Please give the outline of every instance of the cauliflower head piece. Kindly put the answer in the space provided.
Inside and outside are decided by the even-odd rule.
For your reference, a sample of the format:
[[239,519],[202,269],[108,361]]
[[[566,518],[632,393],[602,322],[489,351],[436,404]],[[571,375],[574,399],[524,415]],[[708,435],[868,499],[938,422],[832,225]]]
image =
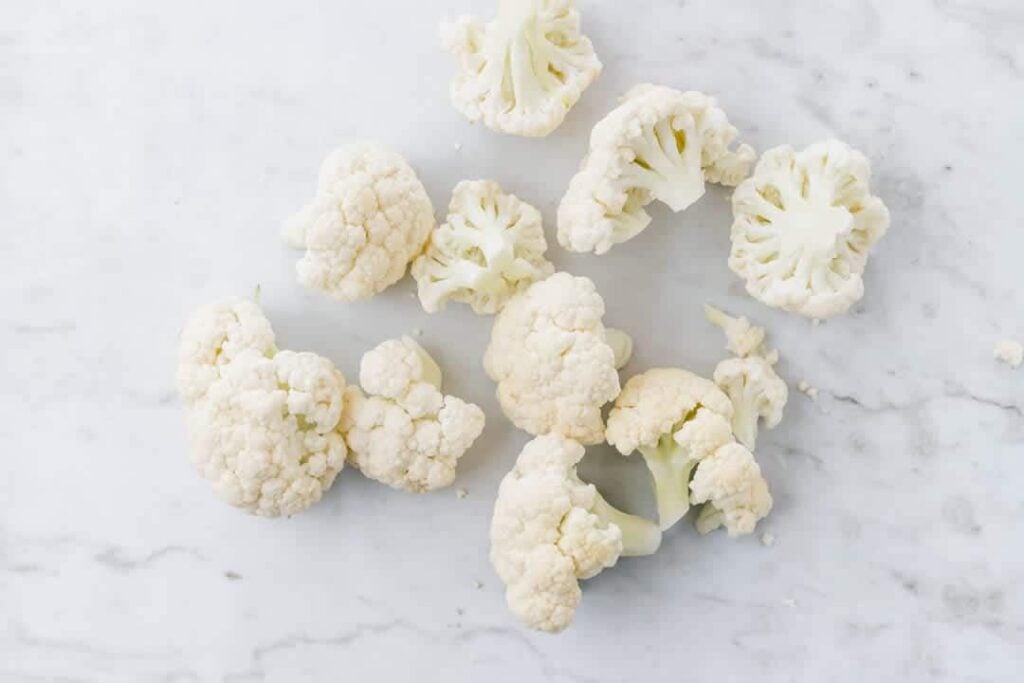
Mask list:
[[750,450],[737,443],[731,443],[720,448],[711,456],[701,461],[690,484],[693,504],[704,504],[695,523],[699,533],[705,534],[724,525],[730,537],[753,533],[758,521],[768,515],[771,510],[773,503],[767,484]]
[[418,284],[419,297],[424,309],[429,312],[441,311],[449,300],[468,303],[477,314],[495,314],[511,297],[531,284],[552,274],[553,266],[544,256],[547,248],[540,211],[513,195],[504,193],[499,185],[491,180],[461,181],[453,191],[446,222],[434,230],[424,254],[420,255],[413,264],[412,273]]
[[424,187],[409,164],[398,154],[374,143],[356,143],[336,149],[324,161],[320,171],[317,190],[312,201],[287,221],[284,230],[285,239],[291,246],[307,250],[296,266],[298,281],[304,287],[324,293],[339,301],[348,302],[370,297],[382,291],[402,278],[408,265],[421,251],[434,225],[433,209]]
[[740,145],[734,152],[729,149],[738,132],[712,97],[696,91],[681,92],[664,86],[641,84],[627,93],[620,105],[594,126],[590,139],[589,152],[579,171],[572,179],[558,210],[558,241],[569,251],[603,254],[616,244],[629,240],[647,227],[651,219],[644,207],[657,198],[679,213],[704,195],[706,181],[734,186],[746,176],[756,154],[749,145]]
[[738,357],[743,358],[753,354],[760,354],[765,338],[765,332],[764,328],[754,325],[745,317],[733,317],[712,306],[705,304],[704,309],[707,320],[722,330],[726,337],[726,349]]
[[558,127],[586,89],[598,76],[602,67],[588,38],[580,33],[580,17],[572,0],[500,0],[496,18],[485,24],[473,17],[465,16],[441,25],[441,40],[443,48],[457,58],[459,67],[450,87],[452,103],[471,122],[481,121],[492,130],[516,135],[536,137],[546,136]]
[[202,399],[211,385],[219,378],[223,369],[244,351],[254,350],[269,357],[276,353],[275,336],[271,325],[260,307],[256,302],[235,297],[231,297],[200,307],[190,316],[181,332],[176,379],[178,391],[185,402],[190,405]]
[[483,430],[485,421],[484,413],[478,406],[441,393],[441,370],[423,348],[409,337],[385,341],[364,355],[360,366],[360,383],[369,396],[352,386],[347,393],[348,404],[340,424],[349,448],[349,461],[366,476],[394,488],[414,492],[426,492],[449,486],[455,479],[458,459],[467,451]]
[[193,463],[204,478],[210,482],[218,496],[230,504],[261,516],[293,515],[318,502],[345,464],[346,445],[337,428],[344,404],[345,378],[328,359],[306,352],[281,351],[270,357],[260,350],[251,348],[240,351],[232,361],[221,366],[219,377],[210,384],[202,400],[190,407],[188,418]]
[[604,426],[601,407],[616,397],[620,390],[615,354],[608,342],[603,324],[604,303],[593,282],[586,278],[559,272],[535,284],[509,301],[495,319],[490,342],[484,357],[484,369],[497,384],[497,397],[505,415],[518,427],[534,435],[557,433],[587,445],[604,441]]
[[738,441],[751,451],[755,448],[759,420],[763,420],[766,428],[771,429],[778,425],[782,418],[784,408],[788,400],[788,386],[776,373],[773,366],[777,362],[778,354],[774,352],[765,356],[753,355],[742,358],[732,358],[721,361],[714,370],[714,381],[728,396],[733,406],[732,429]]
[[657,526],[648,520],[621,512],[608,504],[594,486],[580,481],[575,468],[585,453],[580,443],[556,435],[536,437],[524,446],[513,469],[501,480],[491,525],[491,562],[505,586],[508,607],[530,628],[551,632],[561,631],[570,624],[581,598],[579,580],[589,578],[614,565],[620,556],[652,554],[660,546],[661,534]]
[[863,275],[871,247],[887,232],[890,215],[882,200],[870,193],[870,164],[864,155],[838,140],[828,140],[797,152],[787,145],[768,150],[759,161],[752,176],[737,187],[732,199],[734,219],[729,267],[744,280],[749,294],[767,305],[813,318],[826,318],[843,313],[864,296]]

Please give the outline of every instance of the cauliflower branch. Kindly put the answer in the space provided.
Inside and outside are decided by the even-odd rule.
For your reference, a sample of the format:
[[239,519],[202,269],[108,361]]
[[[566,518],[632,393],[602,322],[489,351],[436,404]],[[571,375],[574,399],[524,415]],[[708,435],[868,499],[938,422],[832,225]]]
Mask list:
[[426,492],[449,486],[455,479],[457,462],[482,432],[485,420],[482,410],[477,406],[441,393],[442,378],[440,367],[412,338],[404,337],[384,342],[363,356],[360,369],[360,382],[368,397],[353,386],[347,393],[349,405],[343,417],[341,427],[349,447],[349,460],[366,476],[395,488],[415,492]]
[[644,84],[635,87],[624,97],[620,105],[594,126],[591,136],[588,156],[571,182],[558,210],[558,240],[569,251],[604,253],[614,245],[632,238],[649,225],[650,217],[644,207],[656,198],[676,212],[686,209],[704,194],[706,181],[734,186],[744,178],[754,158],[754,150],[745,144],[734,151],[728,150],[737,133],[713,98],[698,92],[682,92],[661,86]]
[[594,52],[591,41],[580,33],[580,18],[572,0],[499,0],[497,18],[486,24],[466,15],[441,26],[442,47],[457,58],[460,69],[450,84],[453,105],[472,122],[481,121],[495,131],[534,137],[546,136],[558,127],[582,93],[600,73],[602,67]]
[[714,454],[701,462],[690,485],[693,504],[704,504],[697,518],[696,527],[700,533],[705,534],[724,525],[730,537],[753,533],[757,522],[771,511],[773,503],[768,487],[750,450],[736,442],[717,449]]
[[869,192],[870,168],[867,158],[844,143],[832,140],[813,145],[798,153],[786,145],[767,151],[758,163],[753,176],[739,186],[733,196],[732,247],[728,266],[746,282],[747,293],[766,304],[812,318],[825,318],[843,313],[863,296],[863,274],[870,249],[888,230],[890,214],[880,199]]
[[765,332],[764,328],[752,325],[746,317],[735,318],[712,306],[705,304],[704,309],[707,320],[724,331],[727,340],[726,349],[736,356],[741,358],[760,352],[765,338]]
[[438,312],[449,299],[469,303],[478,314],[492,314],[498,311],[511,296],[553,272],[553,267],[543,255],[547,248],[540,211],[513,195],[505,194],[497,183],[490,181],[462,181],[454,189],[446,222],[434,231],[425,253],[414,261],[412,272],[418,284],[420,301],[427,312]]
[[620,556],[652,554],[660,546],[661,534],[657,526],[648,520],[621,512],[608,504],[594,486],[580,481],[575,468],[584,454],[584,448],[578,443],[556,435],[547,435],[536,438],[525,445],[514,467],[500,484],[491,525],[491,561],[505,586],[509,608],[530,628],[556,633],[570,625],[581,596],[578,580],[590,578],[614,565]]

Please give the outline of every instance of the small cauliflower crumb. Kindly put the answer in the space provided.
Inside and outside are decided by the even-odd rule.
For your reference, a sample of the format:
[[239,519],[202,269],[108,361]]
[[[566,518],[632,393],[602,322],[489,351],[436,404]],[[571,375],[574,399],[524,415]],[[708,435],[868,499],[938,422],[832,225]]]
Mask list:
[[462,148],[462,143],[458,142],[455,142],[453,146],[454,150],[459,152]]
[[798,384],[798,390],[808,396],[812,400],[816,400],[818,393],[818,389],[809,384],[806,380],[800,380]]
[[767,532],[762,534],[760,540],[762,545],[766,547],[770,547],[774,545],[775,541],[775,538],[773,534]]
[[474,583],[474,588],[478,589],[478,590],[483,588],[484,586],[483,582],[479,581],[480,580],[475,580]]
[[413,335],[419,337],[423,336],[423,330],[419,328],[415,328],[414,330],[413,328]]
[[1024,361],[1024,345],[1017,341],[1012,339],[1005,339],[996,342],[993,351],[994,358],[1008,365],[1012,368],[1019,368]]
[[463,499],[464,498],[468,495],[468,491],[464,488],[460,488],[456,490],[456,494],[459,499]]

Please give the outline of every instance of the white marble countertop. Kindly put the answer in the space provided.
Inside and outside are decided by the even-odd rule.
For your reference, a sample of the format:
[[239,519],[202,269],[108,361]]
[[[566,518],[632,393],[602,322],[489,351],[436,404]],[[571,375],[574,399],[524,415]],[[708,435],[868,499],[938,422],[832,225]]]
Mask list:
[[[584,1],[584,23],[606,68],[561,129],[545,141],[504,137],[466,123],[447,101],[453,63],[436,45],[436,22],[464,10],[490,14],[489,0],[290,2],[15,2],[0,6],[0,358],[0,681],[693,681],[1020,681],[1024,669],[1024,374],[993,362],[991,345],[1001,337],[1024,338],[1022,179],[1024,175],[1024,13],[1018,0]],[[638,352],[625,373],[673,363],[707,374],[722,354],[720,333],[701,321],[705,300],[764,323],[782,354],[781,374],[819,387],[816,403],[794,390],[783,425],[761,436],[759,456],[777,504],[763,528],[776,543],[702,536],[681,523],[653,558],[627,560],[588,583],[574,627],[556,638],[526,631],[511,617],[488,561],[487,529],[496,486],[526,439],[501,417],[480,363],[490,324],[458,306],[433,317],[420,311],[408,280],[370,302],[345,307],[303,292],[292,280],[294,257],[276,239],[280,220],[309,197],[321,156],[340,141],[372,137],[399,149],[415,165],[439,209],[458,179],[490,176],[542,209],[552,237],[555,205],[582,154],[589,128],[629,86],[644,80],[713,93],[757,149],[841,136],[875,161],[875,186],[892,210],[893,226],[868,266],[866,298],[850,315],[816,327],[750,300],[726,266],[730,212],[720,188],[680,217],[655,208],[655,223],[642,236],[601,258],[551,251],[558,266],[595,278],[608,303],[607,322],[634,332]],[[172,384],[177,330],[189,310],[220,295],[250,293],[256,284],[283,343],[328,355],[353,379],[360,354],[374,343],[419,327],[444,366],[449,389],[486,407],[489,428],[461,467],[462,500],[451,490],[420,498],[392,491],[347,469],[320,505],[296,519],[271,521],[249,517],[217,501],[187,462],[182,415]],[[604,447],[592,449],[582,470],[624,508],[650,510],[643,466]]]

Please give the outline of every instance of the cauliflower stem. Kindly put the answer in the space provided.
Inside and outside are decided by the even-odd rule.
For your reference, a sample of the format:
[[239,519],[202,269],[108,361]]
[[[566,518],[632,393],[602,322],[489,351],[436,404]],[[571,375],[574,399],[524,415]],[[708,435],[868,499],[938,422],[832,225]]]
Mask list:
[[623,512],[610,504],[598,493],[590,510],[606,524],[613,524],[619,527],[622,533],[622,556],[643,556],[650,555],[656,552],[660,546],[662,535],[658,525],[642,517]]
[[642,136],[634,141],[632,147],[636,157],[623,175],[634,186],[648,189],[652,195],[665,203],[676,213],[695,203],[706,191],[701,165],[701,148],[697,141],[691,140],[686,131],[696,129],[692,115],[686,114],[677,118],[685,122],[684,127],[676,128],[670,119],[659,120],[654,126],[645,128]]
[[692,472],[698,461],[691,457],[689,450],[676,442],[673,434],[679,429],[675,427],[672,431],[662,436],[654,447],[640,446],[637,450],[643,457],[654,481],[660,529],[664,531],[671,527],[688,512],[690,504],[689,491],[689,483]]

